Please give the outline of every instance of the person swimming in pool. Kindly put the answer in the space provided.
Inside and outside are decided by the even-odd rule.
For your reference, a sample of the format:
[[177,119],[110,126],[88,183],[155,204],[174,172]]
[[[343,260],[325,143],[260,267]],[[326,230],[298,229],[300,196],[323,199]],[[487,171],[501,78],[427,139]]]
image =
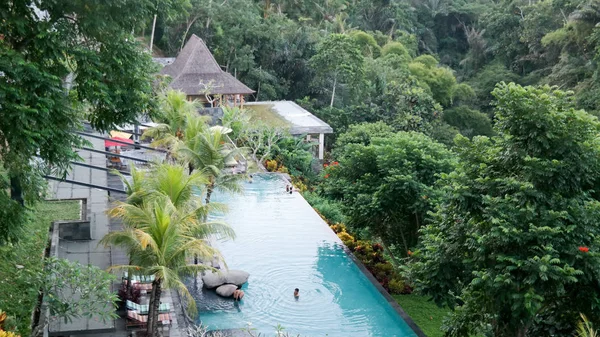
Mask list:
[[294,292],[294,296],[297,300],[299,297],[299,289],[297,288],[295,288]]
[[241,287],[237,287],[239,288],[235,290],[233,294],[234,301],[239,301],[244,297],[244,293],[242,289],[241,291]]

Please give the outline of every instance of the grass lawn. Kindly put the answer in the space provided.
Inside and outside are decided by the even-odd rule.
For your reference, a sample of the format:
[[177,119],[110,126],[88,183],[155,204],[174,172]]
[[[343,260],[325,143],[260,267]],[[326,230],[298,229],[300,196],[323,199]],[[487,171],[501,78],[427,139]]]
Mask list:
[[262,121],[268,125],[274,127],[281,127],[283,128],[290,127],[290,123],[289,123],[282,117],[272,110],[272,104],[261,104],[259,105],[246,105],[245,107],[249,112],[250,117],[251,115],[251,120],[256,121]]
[[440,308],[434,303],[428,300],[428,297],[410,294],[412,295],[392,295],[405,311],[428,337],[441,337],[444,335],[440,330],[444,317],[449,311],[448,309]]
[[51,223],[56,220],[70,220],[79,218],[80,208],[78,201],[45,201],[39,203],[34,210],[31,222],[27,224],[24,233],[19,242],[13,245],[0,246],[0,309],[4,310],[10,316],[14,316],[18,331],[23,336],[28,336],[30,332],[31,316],[38,297],[38,290],[31,285],[31,277],[42,268],[42,259],[48,240],[48,236]]

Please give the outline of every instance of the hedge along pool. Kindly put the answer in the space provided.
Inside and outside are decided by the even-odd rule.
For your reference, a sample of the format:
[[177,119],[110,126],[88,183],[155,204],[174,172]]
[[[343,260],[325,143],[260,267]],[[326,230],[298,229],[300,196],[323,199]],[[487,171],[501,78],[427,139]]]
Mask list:
[[[229,268],[245,270],[250,273],[250,279],[243,289],[246,295],[240,304],[234,304],[232,299],[221,299],[208,290],[200,291],[191,289],[198,303],[201,322],[211,330],[245,329],[251,322],[251,327],[268,336],[274,336],[277,324],[284,326],[286,332],[308,336],[327,336],[334,337],[363,336],[384,337],[417,336],[414,332],[344,251],[340,240],[298,192],[291,195],[285,192],[286,181],[276,175],[255,175],[252,183],[246,183],[243,195],[216,195],[212,200],[228,204],[229,212],[219,218],[233,227],[238,237],[234,240],[215,244],[221,251]],[[297,300],[292,296],[295,288],[300,288],[300,295]]]

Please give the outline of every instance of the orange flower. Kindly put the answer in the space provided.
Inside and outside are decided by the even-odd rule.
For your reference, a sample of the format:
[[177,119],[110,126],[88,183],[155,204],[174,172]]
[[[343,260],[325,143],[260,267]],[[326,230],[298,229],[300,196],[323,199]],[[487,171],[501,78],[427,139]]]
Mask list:
[[331,175],[327,174],[323,177],[327,179],[328,177],[329,179],[329,176]]
[[335,161],[334,163],[333,161],[333,165],[339,165],[339,162]]
[[407,255],[412,256],[413,252],[409,250],[407,251]]
[[589,252],[589,248],[584,246],[581,246],[577,249],[582,252],[585,253]]
[[322,165],[325,167],[328,167],[330,165],[326,163]]

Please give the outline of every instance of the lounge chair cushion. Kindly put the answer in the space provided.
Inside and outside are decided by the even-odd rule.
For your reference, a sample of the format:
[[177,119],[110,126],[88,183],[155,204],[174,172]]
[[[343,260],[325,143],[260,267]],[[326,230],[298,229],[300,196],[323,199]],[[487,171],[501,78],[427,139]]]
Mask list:
[[148,317],[147,315],[141,315],[134,311],[128,310],[127,315],[128,318],[137,322],[143,323],[147,323]]

